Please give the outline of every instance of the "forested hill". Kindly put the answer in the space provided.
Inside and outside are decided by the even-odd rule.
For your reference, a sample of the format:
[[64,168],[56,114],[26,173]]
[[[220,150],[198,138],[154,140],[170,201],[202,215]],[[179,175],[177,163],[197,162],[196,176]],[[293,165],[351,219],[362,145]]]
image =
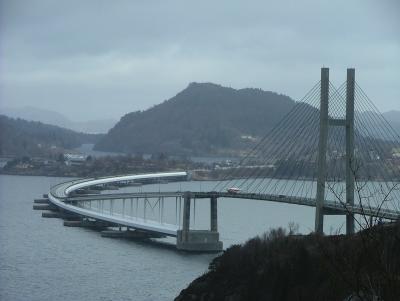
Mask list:
[[45,155],[54,150],[69,149],[77,147],[84,143],[96,143],[97,141],[102,135],[87,134],[75,132],[71,130],[38,122],[10,118],[4,115],[0,115],[0,155],[27,156]]
[[234,154],[269,131],[295,104],[292,98],[272,92],[255,89],[242,89],[238,90],[210,83],[191,83],[187,88],[170,99],[145,111],[132,112],[122,117],[120,121],[96,144],[95,149],[99,150],[132,153],[156,153],[163,152],[171,154],[204,155],[221,155]]

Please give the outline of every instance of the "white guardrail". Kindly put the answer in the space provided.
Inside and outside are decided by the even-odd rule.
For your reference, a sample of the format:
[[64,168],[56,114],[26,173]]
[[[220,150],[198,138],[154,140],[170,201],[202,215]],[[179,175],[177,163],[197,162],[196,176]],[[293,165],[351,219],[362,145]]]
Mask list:
[[98,185],[126,181],[154,179],[163,179],[181,177],[187,176],[187,172],[170,172],[166,173],[160,173],[136,175],[127,175],[101,178],[97,178],[85,180],[73,180],[69,182],[62,183],[52,187],[48,195],[50,202],[56,206],[70,212],[95,219],[113,223],[129,227],[153,232],[162,233],[171,236],[176,236],[177,234],[178,227],[179,226],[165,223],[160,223],[149,220],[145,220],[140,218],[129,218],[115,213],[112,215],[79,207],[64,202],[63,200],[72,192],[78,189]]

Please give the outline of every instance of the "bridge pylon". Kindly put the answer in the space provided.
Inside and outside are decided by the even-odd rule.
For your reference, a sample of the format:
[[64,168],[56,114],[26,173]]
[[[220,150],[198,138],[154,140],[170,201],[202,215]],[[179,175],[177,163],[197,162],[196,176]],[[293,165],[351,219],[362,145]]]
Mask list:
[[[354,181],[355,177],[354,158],[354,100],[355,78],[355,69],[351,68],[347,69],[346,96],[346,114],[345,119],[335,118],[330,118],[329,113],[329,68],[321,68],[320,110],[320,123],[319,134],[318,157],[317,187],[316,198],[315,232],[323,235],[324,216],[326,212],[324,208],[326,180],[327,169],[326,158],[328,139],[328,126],[340,126],[345,127],[346,143],[346,205],[354,206]],[[354,233],[354,214],[346,213],[346,233],[350,234]]]
[[329,68],[322,68],[321,71],[320,104],[320,116],[319,133],[318,156],[317,190],[316,195],[316,204],[315,227],[315,232],[321,234],[323,233],[324,214],[325,187],[326,175],[326,156],[327,148],[329,109]]
[[[346,96],[346,205],[354,206],[355,173],[354,154],[354,105],[355,83],[355,69],[347,69]],[[354,214],[348,213],[346,216],[346,234],[354,234]]]
[[177,231],[177,249],[189,251],[202,251],[217,252],[223,250],[223,245],[219,238],[218,226],[217,201],[217,196],[210,196],[210,230],[190,230],[190,212],[191,202],[192,196],[190,192],[185,192],[184,197],[182,229]]

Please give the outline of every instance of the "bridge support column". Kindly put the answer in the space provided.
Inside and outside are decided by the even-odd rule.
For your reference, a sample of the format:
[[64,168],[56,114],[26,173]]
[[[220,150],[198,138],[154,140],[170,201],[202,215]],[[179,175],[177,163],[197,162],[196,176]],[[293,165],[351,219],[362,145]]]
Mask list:
[[315,233],[323,234],[324,214],[323,210],[324,210],[325,191],[326,169],[326,154],[327,148],[328,126],[329,93],[329,68],[321,68],[321,72],[320,111],[319,145],[318,164],[317,192],[316,197],[316,205],[315,228]]
[[[354,100],[355,78],[355,69],[347,69],[346,97],[346,204],[350,206],[354,206],[354,190],[355,186],[354,184],[355,176],[354,151]],[[354,214],[348,213],[346,216],[346,234],[353,234],[355,230],[354,229]]]
[[189,193],[185,193],[184,198],[183,215],[182,234],[182,240],[183,242],[187,242],[190,228],[190,210],[191,200],[190,195]]
[[222,242],[219,239],[219,235],[217,225],[217,198],[213,196],[210,200],[210,219],[211,217],[210,226],[211,230],[190,230],[190,210],[191,196],[190,192],[185,192],[184,197],[183,215],[182,230],[177,231],[177,249],[182,250],[188,251],[203,252],[218,252],[222,250],[223,246]]
[[217,199],[214,195],[210,200],[210,230],[214,232],[218,232],[218,223],[217,204]]

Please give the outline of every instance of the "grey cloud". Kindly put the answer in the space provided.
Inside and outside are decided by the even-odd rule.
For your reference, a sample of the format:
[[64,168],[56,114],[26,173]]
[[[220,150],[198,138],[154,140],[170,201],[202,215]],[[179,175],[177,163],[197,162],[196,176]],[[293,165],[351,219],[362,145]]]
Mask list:
[[250,86],[284,93],[299,99],[318,79],[320,66],[324,65],[332,67],[332,77],[339,85],[344,79],[346,66],[356,66],[358,81],[368,87],[367,91],[383,110],[400,109],[398,84],[400,63],[400,17],[399,6],[396,1],[311,1],[161,1],[36,1],[2,0],[0,10],[0,55],[3,62],[0,66],[0,105],[29,105],[64,111],[71,118],[86,119],[89,109],[93,117],[117,117],[129,111],[146,108],[173,95],[192,81],[210,81],[239,88]]

